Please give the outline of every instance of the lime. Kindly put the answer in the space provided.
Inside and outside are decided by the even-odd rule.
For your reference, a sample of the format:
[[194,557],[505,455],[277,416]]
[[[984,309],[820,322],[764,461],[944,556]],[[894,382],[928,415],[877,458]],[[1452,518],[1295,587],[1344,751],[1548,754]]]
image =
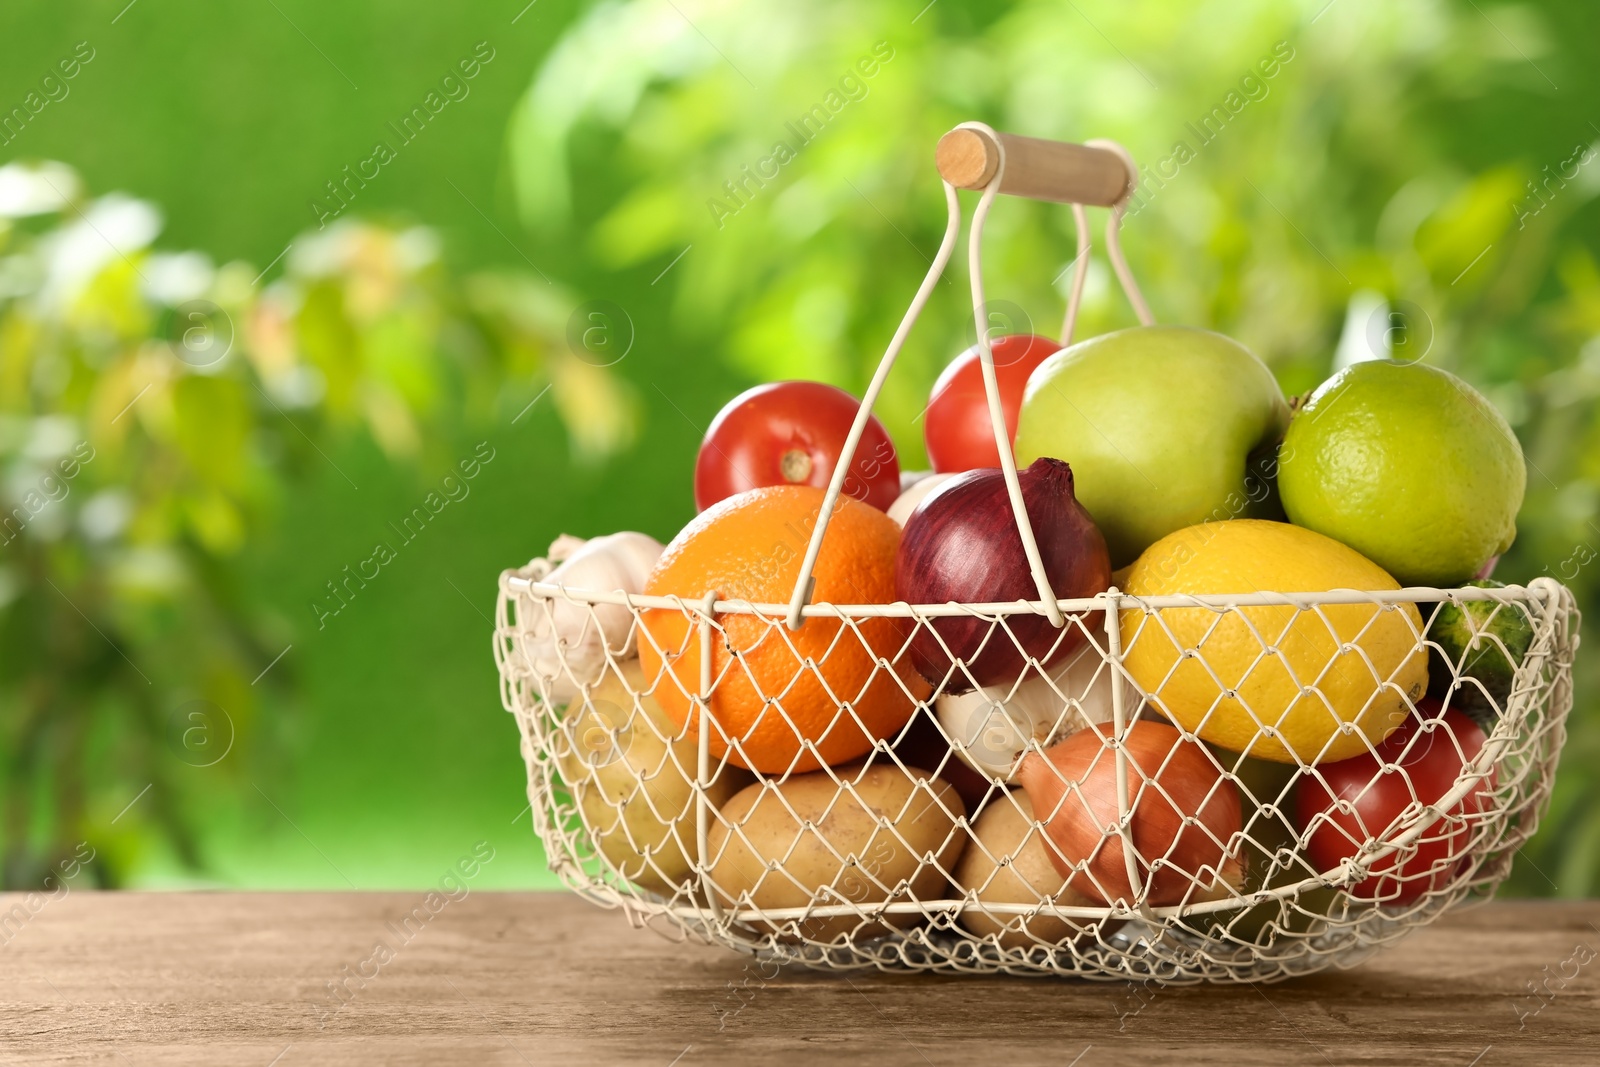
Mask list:
[[[1515,671],[1526,656],[1533,639],[1532,621],[1525,606],[1489,600],[1440,603],[1427,631],[1427,639],[1438,647],[1431,649],[1430,692],[1475,720],[1484,730],[1489,730],[1510,696]],[[1486,580],[1467,583],[1468,587],[1503,588],[1502,583]]]
[[[1368,751],[1405,720],[1427,684],[1427,658],[1421,640],[1423,625],[1415,605],[1341,604],[1302,610],[1288,604],[1242,607],[1221,611],[1203,607],[1125,611],[1121,624],[1126,668],[1161,713],[1203,739],[1231,751],[1278,762],[1338,761]],[[1173,594],[1247,594],[1265,590],[1292,593],[1339,589],[1394,590],[1397,584],[1380,568],[1343,544],[1299,526],[1241,518],[1180,529],[1147,548],[1128,574],[1127,592],[1140,597]]]
[[1384,360],[1355,363],[1323,383],[1293,417],[1280,452],[1278,481],[1282,502],[1290,521],[1342,541],[1385,569],[1403,585],[1452,586],[1471,578],[1487,560],[1508,548],[1515,536],[1515,518],[1523,498],[1526,475],[1521,447],[1505,419],[1480,393],[1450,373],[1424,364]]

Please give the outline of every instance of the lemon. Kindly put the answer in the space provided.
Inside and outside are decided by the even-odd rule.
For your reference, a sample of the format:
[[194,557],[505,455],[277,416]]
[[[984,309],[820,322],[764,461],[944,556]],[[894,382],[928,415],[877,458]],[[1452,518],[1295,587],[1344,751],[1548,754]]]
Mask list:
[[[1427,660],[1420,614],[1414,605],[1325,605],[1302,611],[1289,604],[1219,610],[1198,607],[1124,611],[1121,626],[1126,668],[1162,713],[1203,739],[1230,750],[1277,762],[1329,762],[1363,753],[1401,724],[1427,685]],[[1336,589],[1395,590],[1399,584],[1376,564],[1329,537],[1286,523],[1242,519],[1207,523],[1178,530],[1150,546],[1133,565],[1125,589],[1134,596],[1320,592]]]

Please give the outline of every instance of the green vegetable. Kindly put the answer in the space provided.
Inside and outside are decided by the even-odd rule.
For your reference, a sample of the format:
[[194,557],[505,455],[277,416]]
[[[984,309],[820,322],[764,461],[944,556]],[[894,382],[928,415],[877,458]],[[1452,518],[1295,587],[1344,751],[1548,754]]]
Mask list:
[[[1430,694],[1461,710],[1488,732],[1510,696],[1514,674],[1527,655],[1533,636],[1532,619],[1523,605],[1486,600],[1441,603],[1427,630],[1427,640],[1437,647],[1430,647]],[[1490,580],[1469,581],[1463,588],[1503,588],[1503,584]]]

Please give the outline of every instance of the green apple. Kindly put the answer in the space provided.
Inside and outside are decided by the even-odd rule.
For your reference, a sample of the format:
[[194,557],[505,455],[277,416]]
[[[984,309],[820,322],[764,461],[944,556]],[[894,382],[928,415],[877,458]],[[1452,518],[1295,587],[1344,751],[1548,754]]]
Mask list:
[[1150,326],[1121,330],[1082,341],[1049,357],[1030,375],[1019,418],[1014,452],[1019,469],[1044,455],[1067,461],[1073,469],[1076,495],[1106,536],[1114,567],[1124,566],[1167,533],[1205,521],[1246,517],[1278,518],[1271,480],[1260,473],[1289,422],[1289,408],[1271,371],[1245,347],[1222,334],[1184,327]]

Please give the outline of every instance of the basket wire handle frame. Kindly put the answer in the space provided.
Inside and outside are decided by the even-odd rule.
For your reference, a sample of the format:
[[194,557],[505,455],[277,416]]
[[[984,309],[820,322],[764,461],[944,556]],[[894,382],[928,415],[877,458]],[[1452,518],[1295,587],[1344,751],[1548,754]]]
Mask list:
[[[695,872],[713,918],[720,922],[722,918],[722,908],[710,876],[711,859],[708,841],[710,824],[713,813],[709,797],[713,782],[709,744],[712,728],[710,703],[715,684],[712,667],[714,648],[712,625],[718,592],[713,589],[705,595],[697,622],[697,636],[700,646],[700,672],[698,693],[694,702],[697,717],[696,786],[694,791],[695,807]],[[725,773],[725,768],[719,766],[718,773]]]
[[[1105,139],[1094,139],[1084,142],[1084,147],[1104,150],[1116,156],[1122,163],[1129,177],[1125,193],[1112,203],[1106,230],[1107,255],[1113,266],[1121,286],[1141,324],[1146,326],[1154,324],[1154,318],[1130,269],[1120,246],[1120,227],[1128,202],[1137,186],[1139,174],[1137,165],[1130,153],[1117,142]],[[1088,259],[1091,246],[1085,209],[1081,202],[1071,204],[1077,235],[1077,256],[1074,262],[1075,270],[1061,333],[1061,344],[1064,349],[1073,343],[1076,321],[1087,276]],[[1002,146],[1004,141],[997,138],[996,144]]]
[[[995,175],[987,185],[974,212],[968,236],[969,276],[982,373],[990,417],[1002,473],[1031,574],[1046,614],[1052,626],[1059,629],[1066,624],[1043,562],[1026,508],[1016,470],[1015,458],[1005,423],[989,335],[981,263],[981,236],[988,213],[999,190],[1005,169],[1004,143],[998,142],[1000,149]],[[963,128],[977,128],[977,124],[963,124]]]
[[[969,269],[981,367],[1002,473],[1043,612],[1057,629],[1066,623],[1043,565],[1021,493],[1000,398],[985,314],[981,264],[982,229],[995,195],[1003,190],[1039,199],[1066,200],[1074,205],[1079,254],[1063,330],[1064,338],[1069,342],[1079,306],[1087,264],[1088,242],[1082,200],[1044,187],[1051,181],[1083,178],[1083,173],[1069,173],[1083,153],[1109,153],[1123,164],[1126,180],[1108,205],[1113,209],[1107,225],[1108,254],[1122,286],[1142,325],[1154,320],[1121,251],[1117,233],[1128,201],[1137,187],[1138,170],[1130,154],[1115,142],[1100,140],[1081,146],[1003,135],[983,123],[969,122],[957,126],[945,140],[964,132],[977,139],[985,158],[980,168],[983,194],[975,210],[968,239]],[[949,214],[946,229],[938,252],[892,338],[864,394],[832,476],[792,594],[786,619],[789,630],[799,630],[814,590],[814,570],[825,534],[874,405],[910,332],[948,264],[960,232],[961,212],[955,184],[947,176],[943,182]],[[1027,165],[1013,182],[1007,183],[1006,160],[1008,146],[1023,153]]]
[[[1120,228],[1128,203],[1137,187],[1139,172],[1136,162],[1126,148],[1119,143],[1108,139],[1092,139],[1085,142],[1085,146],[1110,152],[1122,161],[1129,176],[1129,183],[1124,194],[1112,204],[1106,227],[1107,254],[1121,286],[1141,325],[1152,326],[1155,320],[1120,247]],[[1063,345],[1070,344],[1070,329],[1064,329]],[[1073,205],[1081,213],[1082,205]]]
[[[1151,325],[1153,317],[1119,247],[1120,224],[1139,177],[1138,167],[1125,148],[1113,141],[1095,140],[1080,147],[1003,136],[984,123],[970,122],[958,125],[946,139],[969,130],[981,139],[985,179],[968,235],[969,276],[982,377],[1001,470],[1041,609],[1056,629],[1067,624],[1044,566],[1021,490],[999,392],[987,322],[981,258],[983,228],[996,195],[1005,189],[1007,141],[1029,152],[1052,155],[1098,149],[1117,158],[1127,178],[1109,204],[1111,211],[1106,230],[1108,256],[1140,324]],[[787,626],[796,631],[804,624],[803,611],[814,590],[813,572],[825,533],[873,406],[909,334],[950,259],[960,231],[961,215],[956,188],[941,165],[949,217],[940,249],[885,352],[864,395],[830,482],[788,607]],[[1123,744],[1130,726],[1119,685],[1113,684],[1113,749],[1115,762],[1118,810],[1117,830],[1130,887],[1141,884],[1133,838],[1128,755]],[[1071,202],[1076,231],[1077,255],[1062,330],[1062,347],[1071,344],[1087,274],[1090,240],[1084,203],[1074,193]],[[1074,176],[1033,154],[1015,193],[1046,199],[1063,199],[1046,187],[1052,175],[1070,185]],[[1106,610],[1107,639],[1114,656],[1120,656],[1119,595],[1113,588]],[[1119,903],[1151,919],[1148,904],[1135,893],[1135,901]]]
[[1064,348],[1072,344],[1083,291],[1087,278],[1087,272],[1091,241],[1085,209],[1082,204],[1073,203],[1072,208],[1075,228],[1077,253],[1073,264],[1074,272],[1060,335],[1060,344]]

